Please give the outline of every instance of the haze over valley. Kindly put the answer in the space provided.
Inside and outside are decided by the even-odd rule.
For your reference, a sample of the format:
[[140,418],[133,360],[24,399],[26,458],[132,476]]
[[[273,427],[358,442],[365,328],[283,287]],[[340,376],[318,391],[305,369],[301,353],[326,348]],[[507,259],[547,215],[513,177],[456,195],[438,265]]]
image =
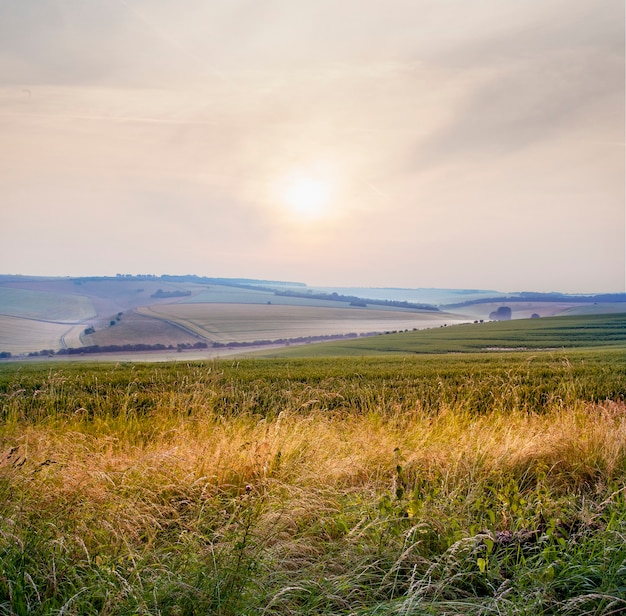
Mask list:
[[559,294],[523,293],[507,294],[490,290],[463,289],[315,288],[301,283],[188,276],[141,276],[119,275],[115,277],[60,278],[0,276],[0,352],[5,356],[20,357],[38,355],[150,351],[161,352],[161,358],[178,358],[171,353],[194,352],[195,357],[210,357],[262,347],[308,343],[376,335],[387,332],[408,331],[488,321],[535,318],[565,315],[626,312],[626,294],[612,294],[579,296]]

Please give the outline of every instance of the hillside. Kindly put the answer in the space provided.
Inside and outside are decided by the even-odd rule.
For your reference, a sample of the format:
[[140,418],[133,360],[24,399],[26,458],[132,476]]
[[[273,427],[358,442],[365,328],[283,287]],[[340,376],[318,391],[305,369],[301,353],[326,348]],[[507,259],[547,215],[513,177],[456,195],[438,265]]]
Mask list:
[[531,351],[552,351],[566,349],[607,347],[626,348],[626,313],[613,314],[576,316],[565,316],[497,322],[463,324],[458,326],[389,334],[365,339],[339,341],[311,346],[271,351],[271,357],[321,357],[402,354],[463,353],[474,352]]
[[[304,283],[186,276],[146,276],[61,278],[0,276],[0,352],[5,356],[82,352],[149,350],[204,348],[216,352],[223,348],[299,343],[370,336],[386,332],[409,331],[490,320],[503,306],[512,320],[561,315],[587,315],[624,312],[626,295],[588,296],[567,296],[559,294],[501,294],[495,291],[430,289],[309,288]],[[367,347],[380,343],[361,341]]]

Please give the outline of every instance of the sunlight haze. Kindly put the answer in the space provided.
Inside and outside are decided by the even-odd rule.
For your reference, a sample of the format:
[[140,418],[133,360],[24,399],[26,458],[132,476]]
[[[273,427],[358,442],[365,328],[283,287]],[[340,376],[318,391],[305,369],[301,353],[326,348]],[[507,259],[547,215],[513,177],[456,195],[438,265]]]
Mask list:
[[624,2],[616,0],[435,1],[327,0],[293,2],[288,0],[196,0],[22,1],[0,0],[0,202],[2,210],[0,273],[41,275],[188,274],[298,281],[325,286],[480,288],[507,291],[626,292],[624,141]]

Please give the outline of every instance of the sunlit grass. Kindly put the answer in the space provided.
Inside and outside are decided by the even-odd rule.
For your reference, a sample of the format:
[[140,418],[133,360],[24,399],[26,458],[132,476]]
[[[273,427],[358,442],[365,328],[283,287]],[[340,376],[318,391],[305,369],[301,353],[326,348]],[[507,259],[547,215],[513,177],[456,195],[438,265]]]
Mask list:
[[[440,359],[425,365],[395,361],[273,363],[255,362],[81,369],[67,366],[6,368],[1,375],[3,421],[0,434],[0,614],[323,614],[479,614],[619,613],[623,608],[626,517],[626,412],[623,367],[609,354],[579,356],[568,365],[562,356],[533,361],[511,357],[499,364]],[[556,375],[562,381],[558,396],[529,395]],[[582,360],[595,387],[586,398],[576,364]],[[600,395],[616,388],[615,371],[622,394]]]

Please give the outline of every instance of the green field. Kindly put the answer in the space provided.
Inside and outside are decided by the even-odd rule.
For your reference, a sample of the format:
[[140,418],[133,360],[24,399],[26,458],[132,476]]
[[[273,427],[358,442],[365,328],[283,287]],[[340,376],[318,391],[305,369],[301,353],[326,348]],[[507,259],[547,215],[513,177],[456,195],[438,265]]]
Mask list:
[[556,317],[458,325],[449,327],[399,333],[375,337],[325,343],[271,351],[270,356],[292,357],[372,355],[390,353],[451,353],[460,352],[522,350],[536,351],[574,348],[612,346],[626,347],[626,313],[612,314]]
[[599,304],[589,304],[576,306],[568,309],[562,314],[566,315],[578,315],[601,314],[622,313],[626,312],[626,308],[623,303],[603,303]]
[[48,363],[0,363],[0,614],[288,615],[539,615],[622,614],[626,609],[626,349],[615,349],[314,359],[246,360],[195,363],[88,365]]

